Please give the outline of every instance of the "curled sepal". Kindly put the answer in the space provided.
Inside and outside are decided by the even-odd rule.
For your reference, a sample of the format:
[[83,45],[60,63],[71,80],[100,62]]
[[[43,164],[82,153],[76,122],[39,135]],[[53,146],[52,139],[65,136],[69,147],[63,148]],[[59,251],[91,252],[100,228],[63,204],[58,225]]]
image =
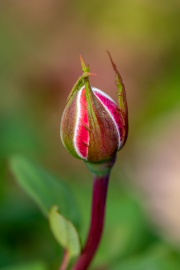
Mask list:
[[112,59],[111,55],[109,51],[107,51],[108,54],[112,65],[114,70],[116,74],[115,78],[116,78],[115,84],[116,84],[119,90],[119,91],[115,93],[117,94],[119,102],[119,111],[121,116],[121,120],[123,125],[122,132],[122,142],[121,146],[119,150],[123,147],[126,141],[128,133],[128,109],[126,95],[125,86],[122,78],[115,64]]

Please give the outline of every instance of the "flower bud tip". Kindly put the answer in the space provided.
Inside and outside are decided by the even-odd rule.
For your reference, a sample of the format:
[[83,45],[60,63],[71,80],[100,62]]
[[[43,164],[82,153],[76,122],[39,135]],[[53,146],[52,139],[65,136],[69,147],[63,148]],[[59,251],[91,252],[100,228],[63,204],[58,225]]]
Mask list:
[[89,72],[84,73],[89,76],[97,76],[97,74]]
[[81,55],[80,56],[80,60],[83,72],[85,72],[89,71],[88,65],[86,68],[86,66],[83,59]]

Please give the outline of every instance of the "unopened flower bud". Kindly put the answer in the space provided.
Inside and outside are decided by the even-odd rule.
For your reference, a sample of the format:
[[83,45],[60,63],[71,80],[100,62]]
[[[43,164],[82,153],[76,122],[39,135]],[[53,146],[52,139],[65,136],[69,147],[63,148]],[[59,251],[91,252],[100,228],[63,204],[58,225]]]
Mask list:
[[127,138],[128,126],[128,115],[126,98],[124,85],[121,77],[109,53],[111,62],[116,73],[116,84],[120,90],[117,94],[119,99],[119,108],[111,97],[102,91],[90,85],[89,80],[89,76],[94,74],[89,72],[89,66],[86,67],[81,57],[82,68],[84,72],[82,76],[78,80],[74,86],[68,98],[61,120],[61,138],[65,147],[72,155],[76,157],[92,163],[95,162],[101,162],[112,158],[123,146]]

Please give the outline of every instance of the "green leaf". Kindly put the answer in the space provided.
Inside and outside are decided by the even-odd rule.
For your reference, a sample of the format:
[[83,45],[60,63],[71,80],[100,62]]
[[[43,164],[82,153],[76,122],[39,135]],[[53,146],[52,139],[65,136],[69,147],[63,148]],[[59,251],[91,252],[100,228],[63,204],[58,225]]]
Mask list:
[[58,207],[57,205],[53,205],[50,210],[49,213],[49,220],[51,229],[54,236],[58,243],[64,247],[68,252],[70,258],[71,257],[77,256],[80,254],[81,248],[80,239],[77,231],[73,224],[72,224],[70,220],[67,219],[58,212]]
[[51,206],[54,204],[58,205],[59,208],[62,214],[73,222],[77,226],[79,226],[79,212],[76,205],[73,195],[70,189],[62,182],[60,178],[48,171],[42,167],[37,163],[29,158],[19,155],[15,155],[10,158],[10,168],[14,175],[17,182],[37,204],[45,216],[47,217]]

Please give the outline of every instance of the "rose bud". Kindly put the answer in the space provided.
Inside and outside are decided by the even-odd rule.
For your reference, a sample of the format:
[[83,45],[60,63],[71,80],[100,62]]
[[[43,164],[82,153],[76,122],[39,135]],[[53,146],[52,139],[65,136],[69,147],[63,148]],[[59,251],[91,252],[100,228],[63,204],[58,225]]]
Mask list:
[[128,129],[128,114],[125,90],[122,79],[114,63],[113,62],[109,52],[108,52],[112,65],[116,74],[116,84],[119,90],[117,94],[119,99],[119,108],[111,97],[102,91],[94,87],[91,87],[89,80],[89,76],[94,74],[89,72],[89,66],[86,67],[81,57],[80,56],[82,67],[84,73],[78,80],[74,86],[68,98],[61,120],[61,128],[60,132],[62,141],[65,147],[72,155],[76,157],[92,163],[105,161],[113,157],[124,145],[127,137]]

